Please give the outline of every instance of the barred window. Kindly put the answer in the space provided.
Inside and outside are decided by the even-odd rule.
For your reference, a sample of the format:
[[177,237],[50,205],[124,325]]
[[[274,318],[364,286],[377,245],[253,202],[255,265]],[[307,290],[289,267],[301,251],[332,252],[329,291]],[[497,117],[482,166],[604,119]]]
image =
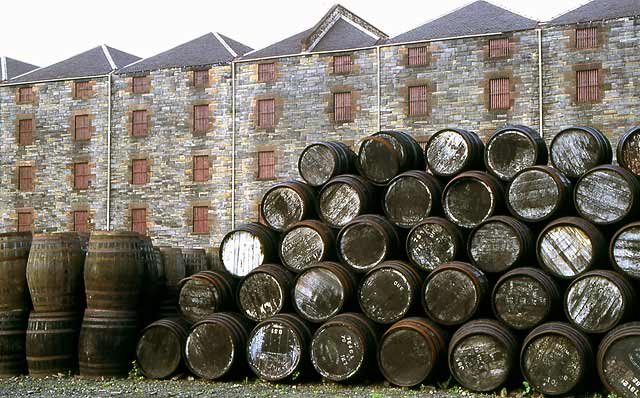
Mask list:
[[576,48],[581,49],[594,48],[598,46],[597,33],[597,27],[588,27],[584,28],[576,29]]
[[75,118],[75,124],[74,139],[79,141],[86,140],[90,140],[90,122],[89,115],[76,115]]
[[207,206],[193,206],[193,233],[205,233],[209,232],[208,214],[208,210],[209,210]]
[[333,57],[333,69],[334,73],[338,74],[343,73],[350,73],[352,69],[352,55],[340,55]]
[[494,39],[489,39],[489,58],[496,58],[507,57],[509,54],[509,38],[498,38]]
[[274,81],[276,78],[275,67],[275,63],[259,63],[258,66],[258,80],[261,82]]
[[142,208],[136,209],[131,209],[131,220],[132,231],[140,234],[145,235],[147,231],[147,218],[146,209]]
[[18,126],[19,134],[18,140],[20,145],[31,145],[33,142],[33,119],[21,119]]
[[18,90],[18,101],[21,103],[29,103],[33,101],[33,89],[30,85],[26,87],[20,87]]
[[91,95],[91,85],[89,81],[77,81],[79,82],[75,82],[75,97],[78,99],[86,99],[90,97]]
[[258,127],[263,128],[269,128],[274,127],[275,123],[275,99],[266,99],[257,101],[258,113]]
[[19,190],[24,192],[33,191],[34,187],[33,178],[33,166],[20,166],[18,169],[19,179],[18,184],[19,182]]
[[421,116],[428,115],[428,88],[426,85],[409,87],[409,116]]
[[201,156],[194,156],[193,161],[193,180],[197,182],[201,182],[209,180],[209,160],[207,155],[203,155]]
[[194,127],[194,132],[202,133],[208,131],[209,127],[209,105],[195,105],[193,114],[194,120],[193,119]]
[[598,101],[600,97],[599,88],[599,69],[593,69],[591,70],[576,71],[576,98],[578,103],[586,103]]
[[148,133],[147,110],[137,110],[132,112],[132,136],[146,136]]
[[148,93],[150,89],[149,80],[148,76],[136,76],[132,78],[132,89],[133,93]]
[[147,159],[134,159],[132,162],[132,183],[136,185],[142,185],[147,183]]
[[344,92],[342,93],[334,93],[334,120],[338,122],[352,121],[351,100],[351,92]]
[[209,83],[209,71],[208,69],[206,70],[196,70],[193,72],[194,86],[197,88],[204,88],[208,87]]
[[20,211],[17,213],[18,219],[18,224],[17,228],[18,232],[28,232],[32,230],[33,218],[33,213],[30,211]]
[[510,82],[509,78],[499,78],[497,79],[491,79],[489,88],[490,92],[490,109],[494,110],[501,109],[510,109]]
[[272,179],[276,178],[275,167],[276,164],[274,151],[259,151],[258,154],[258,179]]
[[90,173],[90,168],[88,162],[84,162],[80,163],[74,163],[74,187],[77,189],[85,189],[89,187]]
[[420,47],[412,47],[408,48],[408,64],[411,66],[420,65],[424,65],[428,64],[428,50],[426,46]]
[[89,215],[88,211],[73,211],[73,230],[76,232],[88,232],[88,227]]

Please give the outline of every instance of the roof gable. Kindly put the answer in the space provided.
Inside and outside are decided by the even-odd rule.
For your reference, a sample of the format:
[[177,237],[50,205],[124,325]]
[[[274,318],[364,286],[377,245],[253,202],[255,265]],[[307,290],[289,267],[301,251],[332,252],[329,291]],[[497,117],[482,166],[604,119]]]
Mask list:
[[626,17],[636,16],[640,15],[640,0],[594,0],[590,2],[561,15],[550,21],[550,24],[568,24]]
[[37,66],[24,62],[8,57],[0,57],[0,81],[5,81],[38,68]]

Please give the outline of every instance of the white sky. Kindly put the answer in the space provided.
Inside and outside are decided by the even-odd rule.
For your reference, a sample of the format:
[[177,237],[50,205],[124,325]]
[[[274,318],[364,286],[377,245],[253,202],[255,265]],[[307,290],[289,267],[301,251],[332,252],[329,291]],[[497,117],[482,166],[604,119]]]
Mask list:
[[[0,0],[0,54],[42,66],[48,65],[104,43],[118,49],[143,57],[150,56],[211,31],[217,31],[254,48],[260,48],[313,26],[339,0],[280,0],[260,1],[238,0],[211,0],[207,1],[189,0],[170,1],[162,0],[98,1],[84,0]],[[341,4],[391,36],[407,31],[425,22],[471,2],[467,0],[434,1],[396,0],[382,2],[369,0],[340,0]],[[493,3],[533,19],[545,21],[587,2],[586,0],[489,0]]]

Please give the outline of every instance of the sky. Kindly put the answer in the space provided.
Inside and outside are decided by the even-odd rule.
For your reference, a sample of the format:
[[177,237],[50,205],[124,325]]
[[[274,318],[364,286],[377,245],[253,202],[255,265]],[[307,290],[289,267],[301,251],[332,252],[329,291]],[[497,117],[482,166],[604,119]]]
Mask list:
[[[206,1],[190,0],[169,1],[163,0],[135,0],[110,2],[90,0],[0,0],[0,55],[6,56],[41,66],[45,66],[97,46],[103,44],[143,57],[148,57],[210,32],[218,32],[256,49],[264,47],[313,26],[338,0],[282,0],[260,1],[238,0],[229,1],[213,0]],[[383,2],[372,0],[340,0],[342,5],[392,37],[472,2],[468,0],[433,1],[397,0]],[[585,3],[587,0],[488,0],[495,4],[535,20],[545,21]]]

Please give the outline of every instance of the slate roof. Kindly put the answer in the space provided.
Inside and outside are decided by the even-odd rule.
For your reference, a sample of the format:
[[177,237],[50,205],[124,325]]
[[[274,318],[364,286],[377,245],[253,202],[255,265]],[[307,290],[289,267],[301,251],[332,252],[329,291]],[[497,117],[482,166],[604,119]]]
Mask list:
[[8,80],[17,76],[38,68],[37,66],[24,62],[8,57],[0,57],[0,81]]
[[601,20],[620,18],[640,15],[640,0],[594,0],[590,2],[561,15],[548,22],[555,25],[564,24],[569,24]]
[[[128,66],[118,71],[119,74],[130,73],[176,67],[208,65],[226,63],[231,61],[238,56],[253,50],[249,47],[218,33],[207,33],[207,34],[158,54],[141,60]],[[227,46],[233,51],[231,53],[226,46]]]
[[343,19],[338,19],[329,31],[325,34],[314,48],[314,51],[325,51],[338,50],[348,48],[352,48],[367,47],[375,45],[378,41],[378,39],[374,38],[351,25]]
[[532,29],[536,27],[538,22],[492,4],[483,0],[478,0],[415,28],[390,39],[390,43],[397,43],[438,39],[470,35],[504,32]]

